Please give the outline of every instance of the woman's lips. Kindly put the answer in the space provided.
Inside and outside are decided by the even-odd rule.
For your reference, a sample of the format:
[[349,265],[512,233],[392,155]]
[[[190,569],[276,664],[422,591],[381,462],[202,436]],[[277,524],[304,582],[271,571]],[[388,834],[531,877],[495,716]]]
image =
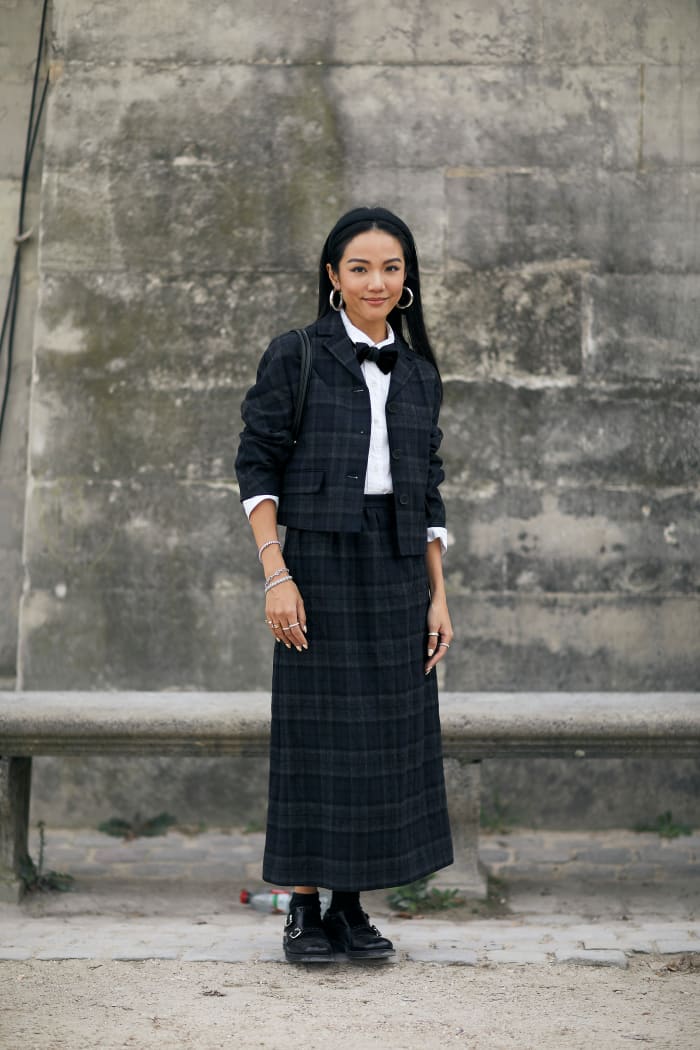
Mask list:
[[389,299],[385,298],[371,298],[369,297],[364,300],[371,305],[383,305]]

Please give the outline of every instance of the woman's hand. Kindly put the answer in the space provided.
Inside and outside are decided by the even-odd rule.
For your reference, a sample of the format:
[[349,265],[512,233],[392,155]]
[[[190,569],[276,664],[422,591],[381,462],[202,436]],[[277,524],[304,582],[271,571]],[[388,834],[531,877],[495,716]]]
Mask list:
[[294,646],[300,651],[308,649],[306,637],[306,617],[303,600],[295,583],[291,579],[272,588],[267,593],[265,603],[266,622],[277,640],[285,644],[288,649]]
[[450,618],[445,598],[434,596],[429,607],[427,617],[428,642],[427,649],[428,660],[425,665],[426,676],[432,669],[447,653],[454,636]]
[[303,602],[299,591],[292,579],[286,580],[289,570],[285,563],[281,545],[277,533],[277,507],[273,498],[263,498],[251,512],[250,522],[258,549],[258,556],[263,568],[266,584],[273,584],[265,595],[265,622],[277,640],[290,648],[294,645],[299,651],[308,648],[306,637],[306,616]]

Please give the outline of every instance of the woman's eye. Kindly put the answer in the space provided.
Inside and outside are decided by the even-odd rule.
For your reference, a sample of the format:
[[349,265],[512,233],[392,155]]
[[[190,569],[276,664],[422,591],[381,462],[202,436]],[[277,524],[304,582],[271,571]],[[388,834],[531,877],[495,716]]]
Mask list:
[[353,267],[352,266],[351,272],[357,273],[362,272],[364,272],[365,267],[358,265]]

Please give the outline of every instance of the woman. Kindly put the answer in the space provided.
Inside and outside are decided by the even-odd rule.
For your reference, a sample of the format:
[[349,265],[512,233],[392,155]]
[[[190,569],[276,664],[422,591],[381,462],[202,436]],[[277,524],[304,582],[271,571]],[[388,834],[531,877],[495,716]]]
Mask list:
[[[340,218],[326,240],[320,261],[318,319],[306,329],[312,348],[312,371],[299,439],[293,443],[292,426],[301,370],[301,345],[295,332],[276,337],[264,355],[242,407],[244,426],[236,466],[242,500],[251,524],[265,576],[265,623],[276,639],[273,672],[270,787],[263,879],[294,887],[283,939],[287,961],[330,961],[337,949],[353,959],[383,958],[393,953],[393,945],[371,924],[360,903],[360,891],[407,884],[453,862],[443,775],[435,666],[446,655],[453,635],[442,576],[442,551],[446,543],[444,507],[437,488],[444,475],[438,455],[441,381],[424,326],[415,240],[405,222],[384,208],[355,208]],[[329,909],[321,918],[318,886],[333,890]],[[277,523],[288,526],[283,551],[278,540]],[[411,345],[403,339],[404,319]]]

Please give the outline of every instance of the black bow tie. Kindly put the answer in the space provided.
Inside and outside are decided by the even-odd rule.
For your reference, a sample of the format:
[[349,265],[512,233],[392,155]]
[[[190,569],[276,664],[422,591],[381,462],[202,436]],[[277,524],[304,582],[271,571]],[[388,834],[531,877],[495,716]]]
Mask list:
[[374,361],[384,374],[390,373],[394,367],[398,358],[398,350],[394,348],[379,349],[375,346],[363,343],[356,343],[355,345],[358,362],[361,363],[365,360]]

